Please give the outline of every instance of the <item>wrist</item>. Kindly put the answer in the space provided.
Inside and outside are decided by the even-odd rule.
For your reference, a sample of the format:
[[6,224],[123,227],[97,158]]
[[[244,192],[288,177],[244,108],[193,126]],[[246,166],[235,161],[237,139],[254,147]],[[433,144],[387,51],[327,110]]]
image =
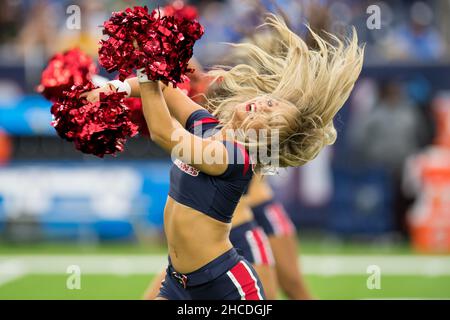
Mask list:
[[131,88],[130,84],[126,80],[123,82],[119,80],[112,80],[114,81],[110,81],[106,84],[113,86],[117,91],[118,92],[124,92],[126,93],[126,97],[130,97],[131,93]]
[[145,68],[142,68],[137,70],[137,77],[138,81],[140,84],[145,83],[154,83],[155,81],[149,79],[147,74],[145,72]]

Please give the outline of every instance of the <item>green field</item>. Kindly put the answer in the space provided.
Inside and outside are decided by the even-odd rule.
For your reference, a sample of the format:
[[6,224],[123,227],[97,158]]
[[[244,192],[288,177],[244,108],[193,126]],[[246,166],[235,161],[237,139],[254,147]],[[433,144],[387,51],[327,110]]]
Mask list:
[[[139,299],[152,277],[143,275],[121,276],[99,275],[87,275],[82,278],[81,290],[69,290],[65,288],[67,275],[30,275],[4,285],[0,289],[0,299],[123,299]],[[365,285],[367,279],[363,276],[335,276],[331,277],[315,276],[307,276],[307,280],[315,296],[320,299],[372,299],[423,298],[448,299],[450,295],[450,276],[433,278],[404,276],[384,276],[381,290],[368,290]]]
[[[163,246],[130,245],[116,244],[97,246],[78,246],[71,244],[46,244],[21,246],[0,244],[0,299],[140,299],[147,285],[153,277],[165,264],[165,250]],[[400,299],[404,298],[419,299],[450,299],[450,256],[424,256],[415,254],[406,246],[385,247],[349,244],[334,245],[311,243],[303,243],[302,250],[306,280],[317,299]],[[70,275],[66,273],[66,265],[80,265],[81,275],[81,289],[70,290],[66,286],[66,281]],[[381,275],[381,289],[368,289],[366,265],[380,265]]]

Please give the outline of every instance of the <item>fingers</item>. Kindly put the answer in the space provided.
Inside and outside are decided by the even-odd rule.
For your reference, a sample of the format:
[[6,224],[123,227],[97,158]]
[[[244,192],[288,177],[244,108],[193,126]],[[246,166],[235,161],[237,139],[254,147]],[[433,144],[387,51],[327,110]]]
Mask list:
[[87,101],[91,103],[94,103],[99,101],[100,99],[100,93],[103,92],[108,92],[112,91],[112,88],[110,86],[106,86],[106,87],[95,89],[91,91],[88,91],[80,95],[80,98],[86,98]]
[[92,103],[98,102],[99,100],[99,94],[91,94],[93,95],[88,95],[87,98],[88,101]]
[[136,39],[133,39],[133,45],[135,49],[139,50],[139,46]]
[[106,93],[111,92],[115,92],[116,90],[116,88],[110,84],[108,84],[104,87],[85,92],[80,95],[80,98],[85,98],[88,102],[93,103],[98,102],[100,99],[100,93],[102,92]]
[[88,92],[86,92],[80,95],[80,98],[84,98],[90,103],[94,103],[98,101],[99,101],[99,93],[96,93],[92,91]]

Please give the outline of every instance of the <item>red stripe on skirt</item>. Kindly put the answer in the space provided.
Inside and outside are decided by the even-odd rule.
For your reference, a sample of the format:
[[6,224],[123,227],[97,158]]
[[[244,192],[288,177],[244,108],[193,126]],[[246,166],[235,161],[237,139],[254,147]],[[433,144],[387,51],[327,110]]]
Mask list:
[[259,251],[261,256],[261,263],[264,265],[268,265],[269,263],[269,258],[267,253],[267,249],[264,242],[261,234],[261,230],[257,228],[256,228],[252,230],[252,233],[256,242]]
[[[257,283],[253,280],[252,276],[246,268],[243,264],[245,262],[241,261],[229,271],[233,274],[233,275],[241,287],[243,292],[245,296],[245,300],[261,300],[258,295]],[[255,274],[253,277],[257,278]]]
[[288,217],[282,206],[279,204],[275,204],[271,206],[276,215],[281,227],[283,236],[284,235],[291,235],[294,231],[294,229],[292,223]]

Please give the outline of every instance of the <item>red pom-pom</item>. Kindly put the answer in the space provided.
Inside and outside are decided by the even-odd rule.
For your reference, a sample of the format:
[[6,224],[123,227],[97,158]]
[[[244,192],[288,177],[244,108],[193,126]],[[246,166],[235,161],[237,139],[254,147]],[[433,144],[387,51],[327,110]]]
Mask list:
[[192,70],[188,68],[188,63],[193,53],[193,45],[204,33],[203,27],[195,20],[178,19],[172,16],[165,16],[161,17],[159,11],[155,10],[149,15],[147,7],[136,7],[132,9],[128,8],[124,11],[114,13],[110,19],[104,23],[104,33],[110,37],[106,40],[102,40],[99,52],[99,62],[108,72],[119,71],[119,79],[123,81],[136,69],[145,68],[145,72],[151,80],[160,80],[166,84],[170,82],[175,85],[182,82],[182,76]]
[[74,85],[78,86],[87,84],[91,80],[93,75],[97,73],[97,68],[92,58],[77,48],[65,52],[56,54],[52,57],[41,76],[41,82],[37,89],[37,91],[50,101],[55,102],[61,97],[63,96],[63,92],[69,90]]
[[64,97],[52,105],[51,112],[55,118],[52,124],[60,136],[69,141],[73,141],[76,148],[84,153],[91,154],[102,157],[106,154],[113,154],[123,151],[127,137],[131,137],[137,134],[138,127],[130,120],[131,114],[130,110],[124,103],[124,99],[125,93],[100,93],[100,102],[91,103],[84,98],[79,97],[83,93],[95,89],[95,86],[90,82],[83,86],[75,86],[69,91],[64,92]]
[[143,136],[149,137],[150,135],[148,128],[148,126],[145,119],[142,108],[142,100],[139,98],[127,98],[124,100],[124,104],[130,109],[130,118],[132,122],[136,125],[137,125],[138,129],[140,135]]
[[163,15],[168,16],[173,16],[178,19],[180,19],[195,20],[199,18],[199,15],[197,9],[193,6],[187,5],[181,0],[176,0],[170,4],[164,7],[162,10]]

